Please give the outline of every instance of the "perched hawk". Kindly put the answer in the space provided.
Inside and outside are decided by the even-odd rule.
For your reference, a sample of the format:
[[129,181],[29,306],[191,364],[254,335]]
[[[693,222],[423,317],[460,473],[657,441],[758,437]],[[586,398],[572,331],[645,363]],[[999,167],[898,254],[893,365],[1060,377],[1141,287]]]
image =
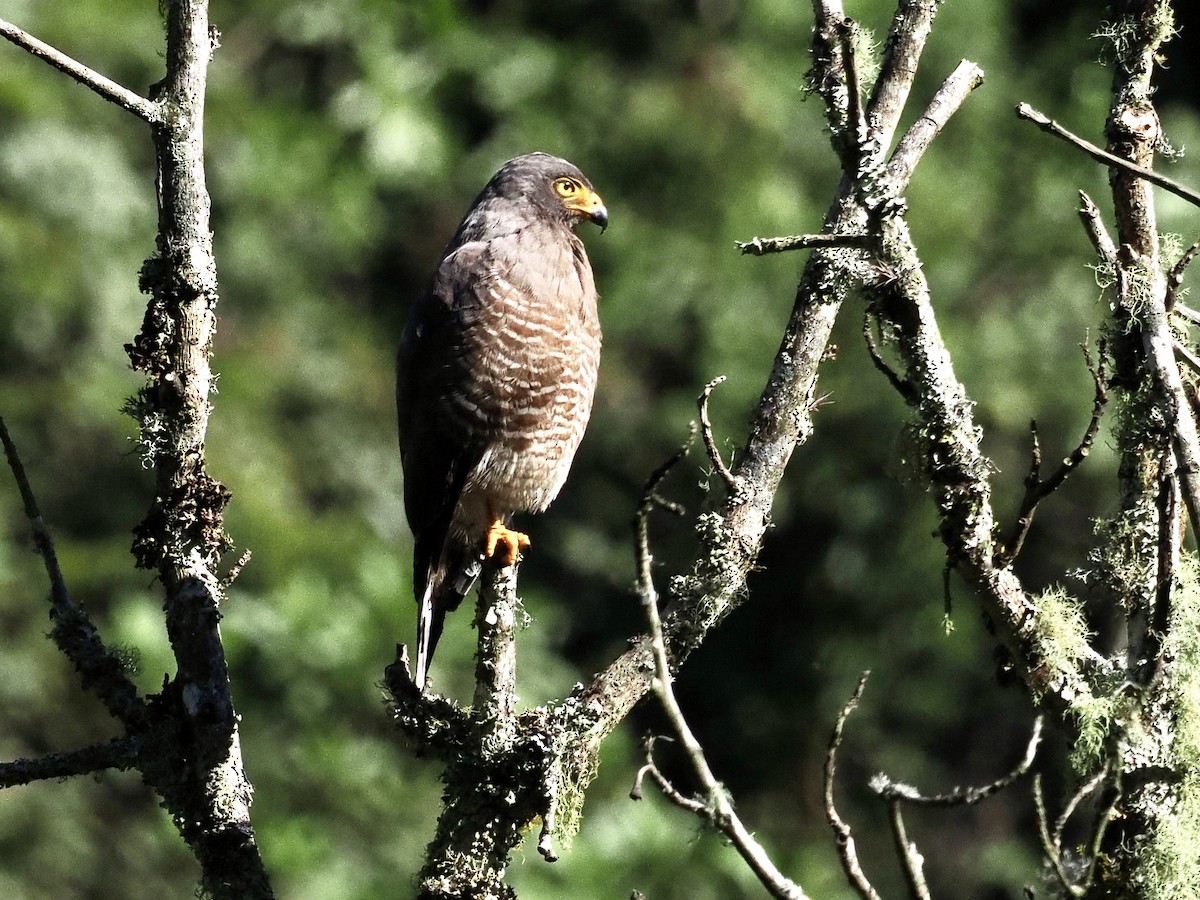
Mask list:
[[397,406],[406,513],[414,536],[414,591],[420,608],[414,681],[422,690],[446,614],[458,607],[487,556],[510,564],[529,543],[528,537],[507,527],[514,511],[542,512],[560,492],[589,418],[597,376],[601,339],[592,269],[573,226],[586,218],[604,228],[609,220],[604,203],[580,170],[568,162],[539,151],[506,162],[482,190],[449,243],[430,285],[414,305],[398,357]]

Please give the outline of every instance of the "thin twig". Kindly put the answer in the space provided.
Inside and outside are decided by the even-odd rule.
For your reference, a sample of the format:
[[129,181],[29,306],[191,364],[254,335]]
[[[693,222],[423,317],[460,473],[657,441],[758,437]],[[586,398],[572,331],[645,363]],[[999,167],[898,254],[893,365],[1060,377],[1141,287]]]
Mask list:
[[134,684],[127,676],[122,660],[107,649],[86,612],[73,602],[59,563],[53,539],[43,518],[17,449],[1,416],[0,439],[31,527],[34,542],[42,558],[50,583],[51,618],[53,622],[51,636],[60,650],[70,659],[82,676],[83,685],[99,697],[111,714],[132,731],[141,727],[146,710]]
[[1026,103],[1021,103],[1015,108],[1018,117],[1033,123],[1042,130],[1072,144],[1094,159],[1111,167],[1124,170],[1181,197],[1196,206],[1200,206],[1200,194],[1168,177],[1110,153],[1076,135],[1053,120],[1036,110]]
[[1085,895],[1090,891],[1093,884],[1098,863],[1101,857],[1103,842],[1109,824],[1115,816],[1117,807],[1123,797],[1119,781],[1111,781],[1109,801],[1098,817],[1095,830],[1089,846],[1089,858],[1088,867],[1083,880],[1081,893]]
[[742,254],[760,256],[800,249],[870,249],[870,236],[862,233],[834,234],[806,234],[767,238],[757,237],[745,242],[734,242]]
[[1176,305],[1186,269],[1200,253],[1200,239],[1189,246],[1180,258],[1168,272],[1167,285],[1167,292],[1165,304],[1168,311],[1172,310]]
[[0,18],[0,36],[61,71],[107,100],[133,113],[151,125],[160,124],[162,116],[159,105],[116,83],[10,23]]
[[889,803],[889,819],[897,852],[902,862],[907,884],[914,900],[931,900],[923,869],[923,858],[914,843],[908,840],[902,812],[902,803],[898,798]]
[[20,759],[0,764],[0,789],[22,785],[41,780],[58,779],[116,768],[123,771],[137,764],[136,741],[124,735],[107,743],[32,759]]
[[1107,763],[1103,768],[1083,784],[1068,801],[1063,810],[1055,821],[1053,835],[1055,844],[1060,846],[1066,828],[1078,805],[1099,787],[1108,777],[1110,769]]
[[837,811],[834,796],[834,788],[836,777],[836,758],[842,742],[845,723],[849,716],[857,707],[862,696],[870,672],[866,671],[861,676],[854,692],[839,714],[826,756],[824,779],[824,803],[827,820],[835,833],[842,865],[851,885],[864,900],[880,900],[880,896],[871,884],[862,869],[858,858],[855,841],[850,827]]
[[246,549],[236,562],[230,569],[226,576],[221,581],[222,587],[228,589],[240,575],[242,571],[252,558],[252,550]]
[[0,441],[3,445],[7,461],[22,499],[25,515],[30,521],[35,545],[40,553],[50,582],[51,589],[50,596],[53,609],[57,615],[67,614],[73,606],[57,556],[53,540],[46,525],[17,449],[2,417],[0,417]]
[[1044,856],[1051,866],[1059,883],[1071,897],[1083,897],[1083,889],[1070,878],[1063,865],[1061,844],[1052,837],[1039,773],[1034,777],[1033,792],[1039,836]]
[[963,805],[974,805],[1008,787],[1029,771],[1034,761],[1041,739],[1044,722],[1043,716],[1039,715],[1035,720],[1034,727],[1023,758],[1013,769],[988,784],[977,787],[958,787],[944,794],[926,795],[921,793],[914,787],[894,781],[882,773],[872,778],[870,784],[872,790],[886,802],[901,801],[912,803],[916,805],[944,807]]
[[708,382],[698,399],[698,405],[701,433],[709,459],[716,472],[723,482],[730,497],[736,497],[740,490],[740,483],[723,460],[716,444],[708,411],[709,400],[714,388],[725,382],[726,377],[721,375]]
[[999,563],[1008,565],[1019,555],[1030,528],[1039,503],[1062,485],[1069,476],[1089,455],[1099,431],[1103,413],[1108,401],[1105,342],[1101,339],[1097,360],[1093,358],[1086,344],[1081,345],[1089,372],[1093,378],[1094,393],[1091,417],[1082,437],[1070,454],[1064,458],[1054,473],[1044,481],[1040,477],[1041,451],[1036,421],[1031,421],[1031,465],[1025,480],[1025,490],[1012,535],[997,559]]
[[683,795],[660,770],[654,758],[654,747],[657,740],[673,741],[669,736],[648,735],[643,743],[647,761],[639,770],[635,778],[634,786],[630,789],[630,798],[638,802],[644,797],[643,784],[645,777],[649,776],[655,783],[663,794],[673,803],[695,814],[704,815],[706,807],[703,802]]
[[[772,896],[784,900],[808,900],[804,890],[781,873],[736,814],[729,796],[710,768],[701,745],[688,724],[671,686],[672,679],[661,618],[658,608],[658,595],[652,580],[652,558],[649,547],[647,520],[652,509],[658,505],[656,489],[670,470],[686,453],[696,433],[693,426],[691,437],[674,456],[653,473],[644,488],[635,519],[638,589],[650,627],[651,646],[655,670],[652,686],[696,776],[703,788],[706,801],[697,809],[693,800],[679,804],[701,815],[726,836]],[[653,767],[648,773],[662,786],[666,782]],[[666,795],[675,802],[683,796],[672,788]]]
[[1117,264],[1117,248],[1104,223],[1099,210],[1095,203],[1086,192],[1079,190],[1080,206],[1078,212],[1080,218],[1097,253],[1108,266],[1115,268]]
[[916,393],[910,384],[898,373],[892,367],[884,358],[872,326],[880,324],[878,316],[869,305],[864,313],[863,334],[868,351],[874,365],[884,376],[905,402],[910,404],[915,402],[917,397]]

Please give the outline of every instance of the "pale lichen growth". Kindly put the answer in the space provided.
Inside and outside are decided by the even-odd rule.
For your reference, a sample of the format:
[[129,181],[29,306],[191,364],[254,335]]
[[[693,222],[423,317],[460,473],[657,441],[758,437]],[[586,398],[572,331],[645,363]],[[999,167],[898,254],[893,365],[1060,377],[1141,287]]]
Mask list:
[[1056,585],[1034,598],[1036,630],[1041,658],[1049,673],[1050,690],[1060,693],[1075,721],[1077,736],[1071,762],[1080,773],[1092,773],[1102,764],[1118,714],[1119,700],[1107,694],[1097,695],[1080,675],[1081,666],[1096,657],[1091,642],[1093,636],[1083,613],[1081,602]]
[[1084,616],[1080,602],[1056,585],[1034,598],[1035,615],[1042,656],[1047,666],[1060,675],[1073,675],[1081,662],[1092,655],[1091,639],[1092,634]]
[[1154,48],[1171,39],[1176,33],[1173,9],[1169,2],[1159,2],[1148,14],[1124,17],[1111,22],[1104,22],[1092,36],[1104,42],[1101,57],[1102,62],[1115,62],[1128,69],[1134,68],[1147,47]]
[[1194,556],[1186,556],[1180,563],[1169,632],[1163,651],[1171,663],[1169,680],[1164,686],[1175,721],[1164,723],[1164,740],[1169,746],[1171,767],[1180,779],[1172,791],[1166,791],[1158,820],[1159,826],[1141,853],[1140,882],[1147,900],[1171,900],[1200,897],[1200,569]]
[[1076,698],[1069,709],[1075,722],[1077,737],[1070,754],[1070,760],[1074,770],[1082,775],[1091,774],[1103,766],[1110,753],[1113,729],[1121,718],[1121,704],[1118,698],[1111,695],[1096,695],[1089,693]]

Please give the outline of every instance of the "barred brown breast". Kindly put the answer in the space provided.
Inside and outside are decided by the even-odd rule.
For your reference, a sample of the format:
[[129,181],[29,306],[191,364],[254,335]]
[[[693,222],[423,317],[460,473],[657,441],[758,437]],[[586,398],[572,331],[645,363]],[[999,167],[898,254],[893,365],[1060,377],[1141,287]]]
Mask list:
[[482,559],[494,555],[510,563],[529,542],[528,537],[507,527],[514,511],[543,511],[561,490],[589,419],[597,378],[601,338],[595,286],[586,252],[572,226],[586,219],[606,227],[607,211],[586,177],[571,163],[541,152],[506,162],[483,189],[447,247],[432,283],[413,308],[398,358],[397,401],[406,513],[414,536],[414,590],[420,611],[414,681],[422,689],[446,613],[457,607],[470,588]]

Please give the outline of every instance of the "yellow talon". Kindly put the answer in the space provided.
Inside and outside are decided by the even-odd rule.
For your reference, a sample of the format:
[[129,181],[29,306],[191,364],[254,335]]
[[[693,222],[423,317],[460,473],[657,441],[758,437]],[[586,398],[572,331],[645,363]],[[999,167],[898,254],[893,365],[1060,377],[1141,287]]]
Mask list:
[[530,538],[526,534],[509,529],[502,520],[496,519],[488,530],[485,554],[488,558],[496,557],[502,565],[513,565],[517,560],[521,551],[531,546]]

